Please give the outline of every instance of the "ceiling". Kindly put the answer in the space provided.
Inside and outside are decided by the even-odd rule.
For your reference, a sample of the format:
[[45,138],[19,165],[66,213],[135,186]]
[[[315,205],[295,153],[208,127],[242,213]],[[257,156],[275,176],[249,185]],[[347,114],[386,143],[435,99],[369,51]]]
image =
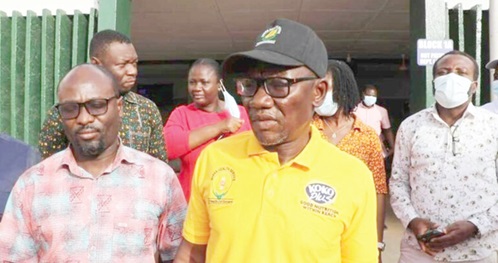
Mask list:
[[349,53],[352,58],[401,58],[401,54],[409,54],[409,0],[135,0],[132,7],[131,36],[142,61],[192,60],[201,57],[210,57],[216,59],[221,59],[234,52],[252,49],[255,40],[268,23],[276,18],[283,17],[298,21],[313,28],[324,42],[331,58],[345,58]]

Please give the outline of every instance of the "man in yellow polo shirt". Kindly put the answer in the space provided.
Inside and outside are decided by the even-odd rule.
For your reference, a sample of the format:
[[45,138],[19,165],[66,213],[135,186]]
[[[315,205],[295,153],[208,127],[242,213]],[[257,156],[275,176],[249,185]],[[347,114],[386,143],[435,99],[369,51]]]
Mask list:
[[276,19],[259,37],[254,50],[233,54],[226,59],[223,66],[225,74],[237,74],[236,81],[237,90],[249,114],[253,130],[221,140],[208,146],[200,155],[195,169],[188,212],[183,231],[183,240],[174,262],[328,262],[377,263],[376,208],[375,189],[370,171],[361,161],[339,150],[321,138],[320,134],[311,124],[314,108],[322,103],[328,85],[324,78],[327,66],[327,54],[324,44],[309,27],[287,19]]

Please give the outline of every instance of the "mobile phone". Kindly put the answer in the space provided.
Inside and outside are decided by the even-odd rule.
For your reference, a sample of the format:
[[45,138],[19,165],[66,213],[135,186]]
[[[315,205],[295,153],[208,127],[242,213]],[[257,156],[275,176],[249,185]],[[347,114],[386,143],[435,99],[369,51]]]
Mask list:
[[438,229],[431,229],[422,234],[423,235],[418,235],[417,238],[418,240],[423,242],[426,243],[431,241],[431,239],[445,235],[445,234],[442,230]]

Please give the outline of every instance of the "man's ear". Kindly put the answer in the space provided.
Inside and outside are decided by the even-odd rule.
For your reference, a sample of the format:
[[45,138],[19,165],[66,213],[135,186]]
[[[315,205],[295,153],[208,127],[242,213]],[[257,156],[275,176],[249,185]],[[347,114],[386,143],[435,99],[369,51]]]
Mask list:
[[478,87],[478,81],[473,81],[470,87],[470,94],[472,97],[473,93],[474,95]]
[[98,65],[102,65],[102,62],[96,57],[91,57],[90,61],[91,61],[92,64]]
[[223,79],[219,79],[218,84],[218,91],[221,92],[223,91],[222,85]]
[[122,117],[123,117],[123,98],[121,95],[117,100],[117,105],[119,113],[119,116]]
[[323,102],[325,98],[325,96],[329,88],[329,84],[326,78],[321,78],[315,86],[313,92],[313,103],[312,103],[314,107],[318,107],[318,106],[322,105]]

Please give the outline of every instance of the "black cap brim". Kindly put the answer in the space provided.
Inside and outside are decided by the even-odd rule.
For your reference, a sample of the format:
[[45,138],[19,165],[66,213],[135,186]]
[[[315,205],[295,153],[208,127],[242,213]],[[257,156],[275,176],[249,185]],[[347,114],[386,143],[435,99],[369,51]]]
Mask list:
[[491,61],[488,63],[487,63],[485,67],[488,69],[495,69],[498,64],[498,59]]
[[299,66],[304,65],[304,63],[289,57],[273,51],[267,50],[261,50],[255,49],[248,51],[235,53],[227,57],[224,61],[222,65],[223,71],[226,74],[231,74],[239,72],[237,63],[242,61],[245,59],[250,59],[267,63],[272,64],[283,66]]

